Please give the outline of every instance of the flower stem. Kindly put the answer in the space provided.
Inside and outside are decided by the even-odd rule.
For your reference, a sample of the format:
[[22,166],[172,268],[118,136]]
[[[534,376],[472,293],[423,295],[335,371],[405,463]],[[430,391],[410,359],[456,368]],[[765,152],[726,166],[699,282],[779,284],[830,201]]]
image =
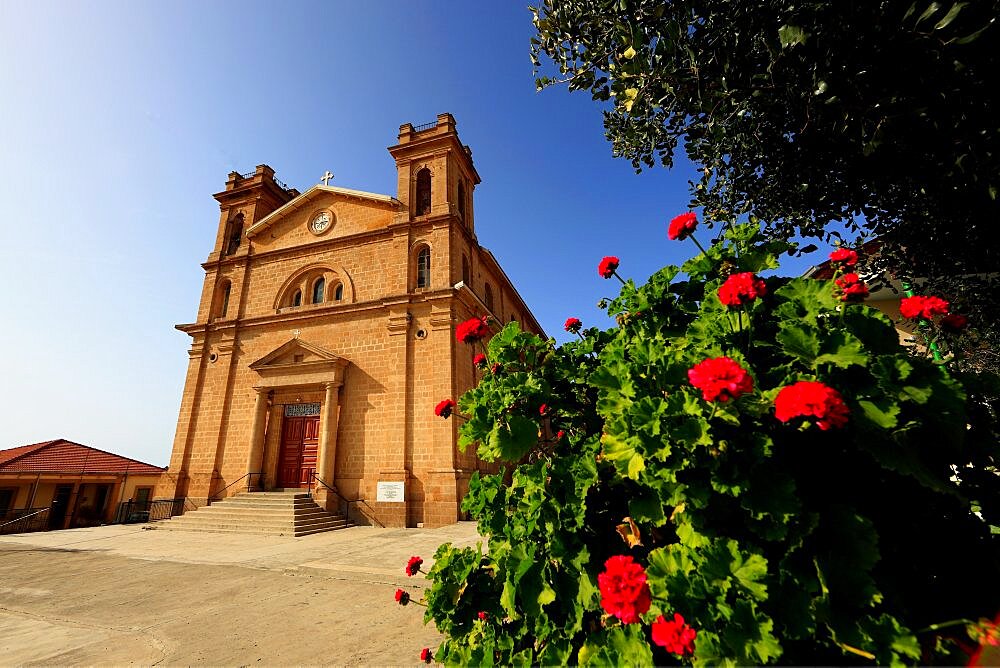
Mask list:
[[747,343],[746,354],[748,354],[752,348],[753,335],[752,324],[752,319],[751,314],[745,302],[742,306],[744,312],[746,312],[747,318]]
[[701,252],[703,254],[707,254],[705,250],[698,241],[694,235],[693,231],[689,236]]
[[625,281],[616,273],[618,272],[614,272],[613,274],[623,285],[623,286],[627,285]]
[[930,625],[922,629],[916,631],[913,633],[922,633],[940,630],[941,629],[961,625],[966,625],[974,623],[970,620],[962,618],[964,619],[955,619],[940,623]]

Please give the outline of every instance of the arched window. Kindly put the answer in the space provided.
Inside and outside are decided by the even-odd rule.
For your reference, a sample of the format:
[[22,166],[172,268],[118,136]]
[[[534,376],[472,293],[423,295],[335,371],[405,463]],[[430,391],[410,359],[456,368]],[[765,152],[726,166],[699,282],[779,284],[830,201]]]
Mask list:
[[416,204],[415,215],[420,216],[429,214],[431,210],[431,174],[429,169],[423,168],[418,172],[416,182]]
[[216,291],[211,313],[212,319],[222,319],[226,317],[228,309],[231,291],[231,281],[225,279],[219,283]]
[[492,289],[489,283],[486,283],[484,289],[484,302],[488,310],[493,311],[494,308],[493,293]]
[[312,304],[318,304],[324,302],[325,282],[325,278],[320,276],[313,285],[312,296]]
[[430,264],[431,260],[429,248],[425,247],[419,251],[417,258],[416,277],[416,288],[425,288],[430,286]]
[[470,281],[470,273],[469,262],[468,257],[463,254],[462,259],[462,280],[465,284],[471,288]]
[[301,306],[302,302],[302,290],[297,290],[293,296],[291,305],[295,307]]
[[343,283],[338,283],[334,290],[334,297],[333,297],[335,301],[341,301],[343,298]]
[[466,209],[466,196],[464,184],[460,181],[458,185],[458,210],[459,214],[465,223]]
[[229,223],[228,237],[225,250],[224,255],[230,255],[236,252],[241,244],[243,231],[243,224],[244,218],[242,212],[234,218]]

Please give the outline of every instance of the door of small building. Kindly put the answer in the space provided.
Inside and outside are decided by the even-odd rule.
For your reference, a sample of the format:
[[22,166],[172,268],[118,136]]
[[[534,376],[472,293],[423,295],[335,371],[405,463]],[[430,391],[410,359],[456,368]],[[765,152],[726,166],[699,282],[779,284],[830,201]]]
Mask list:
[[64,524],[68,508],[69,501],[72,494],[73,485],[58,485],[55,489],[49,513],[49,529],[62,529]]
[[298,412],[287,410],[283,422],[281,447],[279,453],[278,486],[284,488],[304,488],[309,486],[317,464],[319,424],[318,406],[316,404],[315,415],[289,415],[288,412]]

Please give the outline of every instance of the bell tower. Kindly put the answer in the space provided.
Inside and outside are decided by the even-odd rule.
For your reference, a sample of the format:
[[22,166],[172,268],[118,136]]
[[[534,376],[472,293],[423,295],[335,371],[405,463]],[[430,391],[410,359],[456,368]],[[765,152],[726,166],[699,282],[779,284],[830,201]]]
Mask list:
[[224,191],[212,195],[220,204],[220,220],[215,245],[208,259],[210,262],[238,254],[245,254],[247,249],[245,230],[254,223],[300,194],[296,189],[288,187],[276,179],[274,170],[265,163],[257,166],[253,172],[242,174],[234,171],[229,173]]
[[434,122],[417,126],[407,123],[400,126],[397,144],[388,149],[395,160],[398,173],[397,198],[404,206],[395,222],[414,222],[433,221],[449,216],[457,218],[470,235],[474,237],[474,189],[481,181],[473,163],[471,149],[461,143],[457,133],[455,118],[449,113],[441,113]]

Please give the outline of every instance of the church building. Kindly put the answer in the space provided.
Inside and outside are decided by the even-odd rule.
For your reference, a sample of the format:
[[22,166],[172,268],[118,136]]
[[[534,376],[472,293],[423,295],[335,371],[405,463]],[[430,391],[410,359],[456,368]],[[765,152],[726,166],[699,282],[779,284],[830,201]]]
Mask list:
[[214,247],[203,265],[205,278],[196,322],[177,326],[191,337],[188,366],[171,460],[156,496],[189,499],[197,505],[244,490],[312,489],[319,504],[329,510],[350,510],[352,520],[392,526],[439,526],[461,520],[460,504],[474,470],[491,470],[470,450],[462,454],[457,447],[458,420],[435,417],[434,408],[441,399],[458,397],[478,381],[473,347],[455,340],[455,325],[474,316],[490,315],[493,330],[514,319],[526,330],[541,334],[541,328],[491,253],[477,243],[474,192],[480,181],[469,148],[460,142],[453,116],[441,113],[433,124],[400,126],[397,144],[389,148],[399,176],[395,197],[329,185],[330,175],[302,193],[281,183],[267,164],[248,174],[230,173],[224,190],[214,195],[222,210]]

